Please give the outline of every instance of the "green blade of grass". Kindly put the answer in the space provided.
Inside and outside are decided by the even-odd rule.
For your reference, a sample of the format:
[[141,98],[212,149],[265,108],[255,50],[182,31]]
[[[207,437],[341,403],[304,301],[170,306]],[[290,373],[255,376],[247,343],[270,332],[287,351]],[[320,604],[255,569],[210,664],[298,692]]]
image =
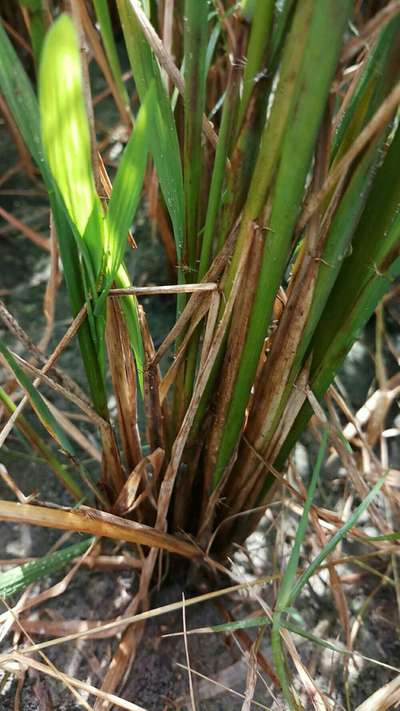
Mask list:
[[[65,213],[65,207],[52,177],[45,158],[41,138],[38,103],[26,73],[2,26],[0,24],[0,87],[23,138],[34,159],[37,164],[47,188],[51,207],[53,213],[67,287],[73,315],[76,316],[80,311],[85,301],[81,263],[72,227]],[[108,416],[107,401],[103,375],[97,361],[97,349],[86,320],[80,328],[78,336],[86,373],[94,406],[97,411],[106,420]]]
[[400,17],[396,16],[386,25],[380,34],[378,40],[368,54],[368,59],[357,84],[348,106],[341,117],[333,142],[332,158],[333,162],[337,162],[349,148],[357,136],[379,107],[382,101],[398,79],[398,69],[400,58]]
[[173,227],[178,263],[181,263],[182,257],[184,233],[184,200],[182,171],[178,138],[170,102],[163,83],[159,67],[143,33],[128,0],[117,0],[117,3],[129,59],[140,100],[144,101],[147,92],[153,82],[155,83],[156,99],[154,113],[149,119],[151,123],[151,142],[150,149],[154,160],[161,189],[172,223]]
[[192,270],[193,274],[197,273],[199,215],[199,203],[201,194],[202,162],[202,120],[205,104],[207,31],[208,25],[208,0],[185,0],[184,41],[184,75],[185,81],[184,104],[184,184],[185,206],[185,263]]
[[[83,492],[64,464],[61,463],[42,438],[21,413],[17,419],[15,425],[17,429],[29,444],[29,448],[33,448],[37,450],[42,460],[46,463],[69,493],[79,502],[84,498]],[[0,386],[0,400],[10,415],[16,410],[16,405]]]
[[236,125],[239,94],[239,83],[237,73],[234,68],[231,74],[229,83],[225,97],[219,134],[211,181],[203,238],[202,236],[198,279],[201,280],[205,274],[210,264],[210,258],[212,250],[212,245],[215,235],[218,214],[221,202],[221,196],[227,161],[233,133]]
[[0,598],[5,599],[20,592],[33,583],[37,582],[43,578],[56,572],[66,566],[69,562],[85,553],[95,539],[91,537],[80,542],[66,547],[35,560],[13,568],[5,572],[0,573]]
[[[275,297],[289,256],[292,236],[319,128],[325,108],[341,45],[343,33],[351,8],[350,0],[342,0],[328,3],[301,3],[297,10],[284,54],[280,80],[293,81],[292,66],[298,48],[293,50],[290,39],[295,40],[301,34],[302,49],[300,70],[294,67],[296,81],[292,97],[284,95],[284,101],[292,100],[286,108],[286,132],[281,137],[281,152],[278,171],[271,196],[272,206],[256,293],[248,328],[219,449],[213,482],[217,484],[230,459],[238,437],[270,320]],[[260,218],[264,209],[269,180],[265,174],[267,165],[272,176],[277,165],[272,162],[275,145],[271,149],[270,128],[275,121],[278,132],[282,131],[281,117],[275,115],[274,106],[271,110],[270,121],[267,125],[251,186],[235,254],[231,266],[227,288],[229,288],[243,244],[248,238],[249,223]],[[278,84],[276,92],[277,103],[280,95]],[[314,70],[318,63],[318,74]]]
[[252,22],[247,54],[247,58],[243,78],[243,89],[237,125],[240,126],[244,116],[253,90],[254,84],[258,79],[259,73],[266,68],[266,53],[269,42],[272,25],[274,8],[275,4],[273,0],[257,0],[253,12]]
[[8,364],[19,384],[25,390],[33,408],[44,426],[48,430],[51,435],[67,453],[73,455],[74,451],[72,445],[62,429],[37,390],[26,375],[4,343],[0,339],[0,352]]
[[[398,169],[400,158],[400,131],[398,127],[384,160],[377,173],[364,210],[353,239],[351,252],[344,261],[309,346],[309,352],[313,354],[310,376],[310,386],[317,399],[321,398],[332,381],[346,355],[382,297],[398,274],[398,261],[397,257],[400,241],[400,221],[398,210],[400,199],[400,177]],[[310,406],[305,403],[279,455],[276,465],[281,467],[312,413]]]
[[303,512],[299,523],[297,527],[295,538],[289,560],[285,569],[279,588],[276,605],[277,611],[282,611],[288,606],[289,602],[292,598],[292,590],[296,576],[300,557],[301,549],[304,539],[308,523],[308,518],[314,497],[327,447],[329,433],[327,428],[322,437],[317,459],[312,474],[311,480],[307,488],[307,496],[303,508]]
[[42,141],[49,166],[72,222],[82,240],[82,253],[90,286],[95,297],[95,289],[103,264],[103,232],[101,204],[96,191],[91,161],[91,146],[89,126],[84,102],[82,74],[78,39],[72,21],[65,13],[52,26],[46,37],[43,49],[39,77],[39,97]]
[[102,296],[107,293],[123,260],[127,239],[128,232],[132,224],[138,205],[141,194],[146,166],[149,140],[149,114],[154,112],[155,104],[155,88],[152,84],[142,104],[129,140],[123,154],[113,183],[113,187],[105,219],[106,250],[108,259],[106,270],[107,277]]
[[330,555],[335,548],[344,538],[348,532],[356,523],[375,497],[379,492],[386,480],[386,475],[380,478],[364,499],[355,510],[348,520],[326,544],[308,567],[298,579],[289,592],[288,605],[293,605],[296,599],[308,581],[314,574],[323,561]]

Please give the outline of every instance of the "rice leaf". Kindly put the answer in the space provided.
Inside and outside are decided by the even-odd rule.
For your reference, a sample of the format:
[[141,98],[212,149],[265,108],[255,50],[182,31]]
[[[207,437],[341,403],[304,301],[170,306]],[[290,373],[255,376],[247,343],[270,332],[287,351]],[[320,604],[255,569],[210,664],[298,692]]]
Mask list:
[[379,492],[385,482],[387,475],[383,475],[377,482],[364,499],[355,510],[346,522],[326,544],[320,552],[295,583],[289,592],[288,601],[288,605],[293,605],[296,599],[308,581],[323,562],[332,552],[338,544],[344,539],[348,532],[356,523],[375,497]]
[[73,456],[74,452],[72,445],[52,413],[50,411],[37,389],[33,385],[2,340],[0,340],[0,353],[7,362],[14,375],[21,387],[25,390],[33,408],[44,426],[63,449]]
[[[26,419],[23,414],[19,414],[15,426],[18,431],[26,441],[29,448],[34,448],[45,463],[46,463],[69,493],[78,501],[82,500],[84,496],[83,492],[65,465],[61,463],[43,439]],[[0,386],[0,401],[10,415],[16,410],[16,405],[7,394]]]
[[90,133],[83,95],[83,87],[78,39],[72,22],[68,15],[63,14],[52,26],[47,35],[43,49],[39,77],[39,96],[42,139],[49,167],[57,185],[71,220],[83,242],[82,252],[89,282],[95,296],[94,290],[96,281],[100,274],[103,260],[103,248],[102,209],[96,190],[91,161]]
[[149,140],[149,114],[154,111],[155,103],[155,86],[152,84],[142,104],[135,122],[135,126],[123,154],[113,183],[113,187],[105,218],[105,226],[107,261],[106,270],[107,277],[105,289],[110,287],[122,262],[127,242],[127,236],[135,215],[141,194],[146,166]]
[[[249,324],[219,449],[213,484],[217,484],[231,456],[239,434],[269,323],[276,294],[282,279],[288,258],[293,230],[302,198],[319,128],[325,108],[341,45],[344,29],[352,7],[349,0],[332,1],[325,3],[302,3],[298,6],[283,56],[280,80],[283,86],[278,85],[269,121],[266,127],[245,210],[245,214],[230,271],[229,288],[243,245],[247,240],[250,221],[259,219],[265,206],[266,195],[274,169],[273,154],[279,148],[270,139],[275,131],[280,138],[281,151],[278,171],[271,192],[272,206],[260,271]],[[282,117],[276,112],[281,103],[286,110]],[[300,51],[300,68],[292,64]],[[288,92],[290,85],[289,81],[293,84],[292,95]],[[287,131],[282,133],[282,122]],[[318,73],[314,69],[318,63]]]
[[90,537],[82,541],[63,548],[47,555],[37,560],[28,562],[22,565],[13,568],[4,572],[0,573],[0,598],[5,599],[20,592],[30,585],[47,576],[52,574],[66,566],[72,560],[85,553],[95,539],[96,538]]
[[152,83],[155,82],[156,99],[154,111],[149,117],[151,142],[150,148],[155,165],[162,193],[172,222],[178,260],[180,264],[182,259],[184,227],[184,199],[182,170],[179,145],[175,123],[169,99],[161,77],[159,66],[144,36],[128,0],[117,0],[117,3],[129,58],[136,86],[141,102],[145,100],[146,94]]
[[314,497],[327,447],[329,431],[326,429],[323,435],[319,449],[318,456],[312,473],[311,480],[307,488],[307,496],[303,508],[303,512],[299,523],[297,527],[295,538],[289,560],[286,566],[279,588],[276,605],[277,610],[282,610],[286,608],[291,598],[291,593],[296,576],[300,555],[301,549],[304,539],[308,523],[308,518]]

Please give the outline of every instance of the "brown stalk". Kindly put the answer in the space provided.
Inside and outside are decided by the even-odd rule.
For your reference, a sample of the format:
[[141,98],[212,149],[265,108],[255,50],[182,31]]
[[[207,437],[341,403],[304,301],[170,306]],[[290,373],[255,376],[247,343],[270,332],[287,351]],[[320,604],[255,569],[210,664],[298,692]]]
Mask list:
[[221,298],[219,292],[217,290],[211,294],[211,298],[203,340],[199,365],[199,373],[203,370],[209,351],[211,347],[217,323],[218,314],[220,310],[220,304]]
[[232,315],[233,308],[237,298],[239,290],[242,285],[245,268],[251,244],[249,239],[247,246],[243,249],[227,303],[222,317],[219,324],[202,372],[198,374],[190,403],[177,436],[172,447],[171,456],[160,490],[157,505],[157,513],[156,528],[161,530],[165,528],[167,515],[179,466],[188,437],[192,428],[197,411],[216,360],[226,336],[226,332]]
[[46,321],[46,327],[38,346],[42,350],[46,350],[48,346],[54,327],[55,309],[57,293],[58,288],[61,282],[62,277],[59,268],[59,254],[56,231],[52,214],[50,212],[50,272],[48,281],[46,287],[43,303],[43,309]]
[[193,559],[199,557],[199,551],[193,544],[136,522],[126,520],[111,514],[87,507],[82,507],[78,510],[73,510],[50,506],[21,504],[8,501],[0,501],[0,520],[41,526],[45,527],[91,534],[100,537],[104,537],[170,551],[184,557]]
[[97,63],[101,70],[105,78],[118,110],[122,121],[126,126],[131,126],[132,122],[132,118],[128,108],[125,104],[120,94],[116,85],[106,57],[96,31],[92,23],[87,10],[85,2],[79,2],[79,9],[81,18],[82,26],[88,40]]
[[246,264],[246,275],[233,310],[233,315],[222,368],[223,378],[218,390],[216,412],[211,433],[210,433],[204,470],[204,497],[207,501],[209,497],[211,481],[219,448],[233,389],[235,384],[242,351],[246,338],[247,327],[257,285],[262,253],[264,246],[264,238],[263,231],[255,224],[251,223],[249,227],[250,237],[247,242],[251,247],[251,256]]
[[[79,328],[86,316],[86,305],[84,305],[73,321],[45,364],[40,372],[46,374],[51,368],[65,348],[76,334]],[[4,443],[8,435],[11,431],[19,414],[22,412],[28,400],[28,398],[25,394],[13,414],[0,432],[0,448]],[[34,386],[37,387],[40,382],[40,377],[34,381]]]
[[183,359],[185,356],[193,334],[201,321],[209,310],[210,306],[210,299],[208,298],[203,300],[203,301],[196,310],[182,341],[180,341],[178,350],[174,357],[173,362],[161,381],[159,391],[160,403],[164,402],[169,390],[175,379],[178,371]]
[[[193,293],[177,321],[157,351],[154,362],[158,363],[183,330],[196,311],[204,296],[200,293]],[[238,221],[224,245],[214,260],[210,268],[202,280],[201,284],[217,281],[232,254],[234,248]]]
[[108,299],[107,307],[106,341],[110,371],[116,403],[120,435],[126,463],[129,470],[134,469],[142,457],[137,421],[137,398],[136,375],[129,336],[119,302],[114,299]]
[[[25,347],[33,356],[38,363],[43,366],[47,362],[47,357],[41,348],[34,343],[15,318],[7,309],[3,301],[0,300],[0,318],[10,331]],[[78,398],[89,406],[88,398],[75,381],[61,369],[53,365],[49,371],[54,378],[68,391],[76,395]]]
[[[11,135],[12,140],[16,147],[22,165],[28,176],[33,180],[35,180],[35,170],[31,156],[25,144],[11,112],[3,96],[0,93],[0,111],[3,115],[6,124]],[[6,27],[9,27],[8,23]]]
[[400,100],[400,83],[398,83],[387,97],[366,126],[356,138],[347,152],[338,162],[328,175],[321,189],[310,197],[303,211],[297,227],[298,231],[301,232],[312,216],[321,206],[332,190],[336,185],[339,179],[342,179],[355,159],[383,127],[390,121],[398,107]]
[[150,454],[142,459],[131,473],[128,478],[113,507],[113,512],[118,515],[127,515],[132,509],[135,503],[140,484],[145,482],[145,476],[149,467],[152,471],[152,484],[156,485],[164,458],[164,450],[159,448]]
[[139,318],[145,355],[144,370],[144,405],[146,421],[146,439],[152,451],[160,447],[165,451],[165,425],[161,399],[160,398],[160,371],[158,365],[154,363],[155,349],[147,323],[143,309],[139,306]]
[[50,252],[51,250],[51,244],[49,238],[44,238],[41,234],[34,230],[16,217],[0,206],[0,216],[22,234],[39,247],[44,250]]

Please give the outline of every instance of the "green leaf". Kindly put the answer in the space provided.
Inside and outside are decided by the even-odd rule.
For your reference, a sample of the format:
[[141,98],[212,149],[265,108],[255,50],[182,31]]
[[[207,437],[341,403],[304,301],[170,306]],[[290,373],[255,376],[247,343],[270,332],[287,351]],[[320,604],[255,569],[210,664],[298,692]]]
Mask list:
[[0,598],[6,599],[11,596],[23,590],[30,585],[48,575],[52,574],[66,566],[72,560],[85,553],[95,539],[91,537],[77,543],[63,548],[55,552],[41,558],[13,568],[5,572],[0,573]]
[[42,398],[38,391],[33,385],[13,356],[5,344],[0,339],[0,354],[4,357],[11,369],[20,385],[26,392],[31,404],[42,423],[52,436],[66,452],[73,455],[74,451],[72,445],[62,429]]
[[199,212],[201,194],[202,160],[202,121],[205,105],[206,73],[206,54],[208,34],[208,0],[185,0],[184,31],[184,75],[185,81],[184,104],[184,182],[185,204],[185,260],[191,269],[197,272]]
[[68,15],[63,14],[52,26],[47,35],[43,49],[39,77],[39,97],[42,139],[49,166],[72,222],[78,233],[84,241],[82,252],[92,288],[100,272],[103,258],[102,211],[93,176],[91,147],[89,125],[85,107],[79,46],[78,39],[72,22]]
[[[26,419],[22,413],[17,418],[15,425],[17,429],[26,442],[28,449],[36,449],[42,459],[49,467],[58,478],[67,491],[78,501],[82,501],[84,495],[82,490],[68,470],[66,466],[60,462],[51,449],[39,434]],[[10,415],[15,411],[17,406],[0,386],[0,400]]]
[[135,126],[125,149],[114,180],[112,191],[105,219],[105,226],[107,261],[106,271],[107,275],[107,286],[111,285],[122,262],[126,246],[128,232],[132,224],[138,205],[142,189],[147,159],[149,139],[149,115],[155,110],[155,86],[152,84],[142,104],[135,122]]
[[117,3],[129,58],[136,86],[141,102],[145,100],[146,94],[152,83],[155,82],[156,92],[156,99],[154,111],[150,117],[151,144],[150,148],[154,161],[161,189],[173,226],[178,262],[180,263],[182,258],[184,227],[184,199],[182,170],[177,132],[169,98],[162,80],[158,64],[144,36],[128,0],[117,0]]
[[296,534],[290,557],[284,572],[279,589],[276,606],[277,610],[282,610],[286,608],[291,598],[291,593],[296,576],[300,555],[301,549],[304,539],[308,523],[308,518],[314,497],[323,461],[325,456],[329,433],[326,429],[323,435],[320,446],[316,463],[314,467],[310,483],[307,489],[307,495],[300,521],[297,527]]
[[291,590],[288,599],[288,604],[293,605],[296,599],[308,581],[314,574],[318,568],[323,562],[332,552],[338,544],[343,540],[350,529],[354,526],[380,490],[385,482],[387,475],[381,477],[352,514],[348,520],[336,533],[328,542],[308,567],[299,578]]
[[272,205],[265,244],[255,297],[221,442],[214,474],[214,484],[218,483],[236,445],[265,338],[269,327],[274,301],[289,258],[294,229],[319,129],[323,116],[339,54],[345,27],[351,8],[350,0],[332,0],[322,3],[304,1],[298,5],[284,50],[280,75],[269,119],[266,126],[251,184],[226,288],[230,290],[243,247],[249,237],[251,222],[261,220],[268,195]]

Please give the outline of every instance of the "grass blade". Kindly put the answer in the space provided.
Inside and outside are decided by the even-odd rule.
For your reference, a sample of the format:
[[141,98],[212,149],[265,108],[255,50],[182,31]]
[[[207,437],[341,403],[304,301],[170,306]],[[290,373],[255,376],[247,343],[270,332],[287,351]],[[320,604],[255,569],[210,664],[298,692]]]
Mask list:
[[6,361],[20,385],[26,392],[31,404],[43,425],[48,430],[51,435],[67,453],[73,455],[74,451],[71,443],[42,398],[38,391],[31,382],[4,343],[0,339],[0,353]]
[[5,599],[20,592],[33,583],[34,583],[46,576],[54,573],[64,567],[75,558],[85,553],[95,539],[91,537],[77,543],[63,548],[55,552],[45,556],[37,560],[28,562],[20,566],[17,566],[5,572],[0,573],[0,597]]

